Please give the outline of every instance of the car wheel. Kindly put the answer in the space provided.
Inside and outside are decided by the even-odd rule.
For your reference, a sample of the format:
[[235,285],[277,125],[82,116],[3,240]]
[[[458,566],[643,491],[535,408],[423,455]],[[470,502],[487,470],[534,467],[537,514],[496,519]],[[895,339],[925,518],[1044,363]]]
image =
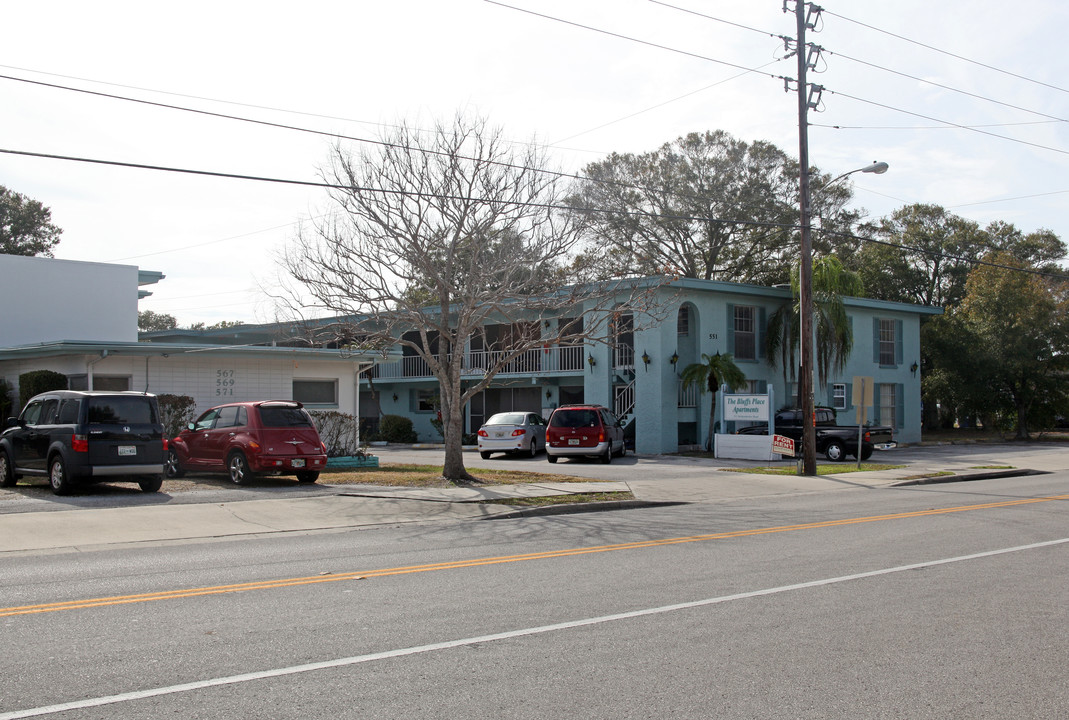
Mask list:
[[490,459],[492,453],[484,451],[480,451],[480,454],[481,458],[485,460]]
[[163,483],[164,477],[161,473],[160,475],[148,476],[138,481],[139,486],[142,491],[146,493],[152,493],[159,492]]
[[835,462],[843,460],[845,455],[843,446],[838,440],[832,440],[825,446],[825,454],[828,460]]
[[184,474],[184,472],[180,465],[178,454],[174,449],[169,449],[167,455],[165,467],[165,473],[168,478],[181,478]]
[[873,453],[873,448],[870,446],[866,446],[862,445],[862,451],[860,461],[866,461],[871,457]]
[[316,471],[306,471],[304,472],[298,472],[296,476],[299,483],[316,483],[320,473]]
[[532,437],[530,444],[529,455],[533,458],[537,456],[538,450],[537,441]]
[[627,451],[626,442],[621,440],[620,450],[617,456],[622,458],[626,456]]
[[607,464],[611,463],[613,455],[612,447],[610,442],[605,452],[599,459],[602,464]]
[[227,462],[227,467],[229,476],[232,482],[239,485],[245,484],[254,479],[254,474],[250,469],[247,462],[246,456],[241,452],[235,451],[229,456]]
[[556,463],[558,459],[557,456],[552,455],[547,452],[547,459],[549,463],[554,464]]
[[0,487],[13,487],[16,483],[16,478],[6,452],[0,450]]
[[57,455],[51,461],[49,467],[49,479],[53,492],[57,495],[66,495],[71,492],[72,486],[70,479],[66,473],[65,466],[62,457]]

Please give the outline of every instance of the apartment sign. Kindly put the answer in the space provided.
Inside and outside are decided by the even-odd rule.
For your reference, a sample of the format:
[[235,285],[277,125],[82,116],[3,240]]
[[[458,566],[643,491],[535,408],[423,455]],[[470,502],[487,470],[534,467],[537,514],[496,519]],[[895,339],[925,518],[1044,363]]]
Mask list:
[[724,420],[730,422],[765,421],[769,420],[769,397],[765,395],[724,395]]

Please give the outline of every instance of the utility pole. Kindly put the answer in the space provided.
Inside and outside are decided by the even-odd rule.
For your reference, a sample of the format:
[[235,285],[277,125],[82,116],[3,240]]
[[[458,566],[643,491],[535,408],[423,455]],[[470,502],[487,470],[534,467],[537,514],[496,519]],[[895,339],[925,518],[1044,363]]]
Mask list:
[[[805,39],[806,27],[815,25],[807,21],[807,9],[819,14],[820,8],[801,0],[797,0],[795,9],[797,30],[796,42],[799,127],[800,197],[801,201],[800,222],[801,249],[799,279],[800,325],[800,375],[799,380],[803,419],[803,475],[816,475],[814,384],[814,349],[812,279],[812,253],[807,114],[811,103],[806,76],[809,63],[809,51]],[[813,88],[819,93],[820,88]]]

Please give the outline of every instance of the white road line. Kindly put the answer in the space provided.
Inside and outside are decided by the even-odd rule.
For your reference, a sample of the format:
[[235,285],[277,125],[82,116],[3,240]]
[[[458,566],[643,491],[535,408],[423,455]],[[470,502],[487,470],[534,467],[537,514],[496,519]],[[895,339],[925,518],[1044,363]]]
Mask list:
[[901,566],[700,600],[511,631],[301,665],[217,678],[194,682],[9,712],[0,713],[0,720],[15,720],[193,691],[208,688],[254,681],[443,650],[459,647],[607,623],[641,617],[824,586],[907,571],[1019,552],[1068,543],[1069,538],[1054,540]]

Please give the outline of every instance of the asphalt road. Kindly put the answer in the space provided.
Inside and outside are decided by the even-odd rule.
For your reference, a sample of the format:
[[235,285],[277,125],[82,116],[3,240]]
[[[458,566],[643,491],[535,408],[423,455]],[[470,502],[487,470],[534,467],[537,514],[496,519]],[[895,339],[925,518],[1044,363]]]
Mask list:
[[1069,472],[1031,477],[924,486],[804,493],[615,512],[175,543],[80,552],[29,553],[0,559],[0,624],[3,649],[0,720],[23,717],[100,718],[1051,718],[1067,717],[1069,648]]

